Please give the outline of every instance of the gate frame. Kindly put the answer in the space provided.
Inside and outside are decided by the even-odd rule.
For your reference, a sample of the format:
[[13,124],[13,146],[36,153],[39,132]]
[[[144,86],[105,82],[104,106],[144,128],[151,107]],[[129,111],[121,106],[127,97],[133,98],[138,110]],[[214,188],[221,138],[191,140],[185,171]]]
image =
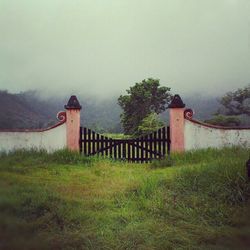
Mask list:
[[[169,111],[170,123],[170,134],[171,148],[171,152],[184,152],[184,109],[185,105],[182,101],[179,95],[175,95],[171,102],[169,106],[170,112]],[[67,105],[65,105],[66,113],[67,138],[67,149],[79,152],[80,150],[80,132],[79,134],[80,128],[80,114],[81,106],[78,101],[76,96],[74,95],[70,97]]]
[[80,127],[80,137],[79,142],[80,152],[87,156],[96,155],[109,156],[111,158],[122,160],[126,160],[130,162],[150,162],[154,159],[161,159],[165,158],[166,154],[170,156],[170,128],[168,125],[167,127],[163,127],[151,133],[137,138],[121,139],[115,139],[104,136],[88,128],[84,127]]

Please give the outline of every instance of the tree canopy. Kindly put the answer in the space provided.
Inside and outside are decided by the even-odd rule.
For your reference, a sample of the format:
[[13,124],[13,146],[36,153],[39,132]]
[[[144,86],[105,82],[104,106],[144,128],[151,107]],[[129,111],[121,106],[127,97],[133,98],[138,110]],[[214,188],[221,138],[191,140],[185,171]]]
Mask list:
[[224,95],[219,101],[221,105],[225,108],[225,115],[238,115],[245,114],[250,116],[250,83],[248,86],[244,88],[240,88],[237,90],[233,92],[229,92]]
[[126,89],[127,95],[121,95],[118,99],[118,103],[121,107],[123,109],[123,113],[121,115],[121,122],[123,126],[124,132],[126,134],[138,134],[138,128],[142,122],[144,118],[148,116],[149,114],[154,113],[158,114],[166,110],[167,106],[171,99],[172,95],[169,93],[170,89],[169,87],[161,86],[159,79],[148,78],[139,83],[137,83],[128,90]]
[[[242,115],[243,116],[247,117],[247,119],[249,121],[250,114],[250,84],[244,88],[240,88],[233,92],[228,92],[219,99],[219,103],[221,104],[221,108],[219,108],[217,112],[213,118],[204,122],[207,122],[215,125],[228,126],[237,126],[244,125]],[[245,125],[249,125],[249,122],[248,122]]]
[[146,135],[158,130],[159,129],[164,126],[164,123],[161,121],[156,113],[151,113],[148,115],[143,119],[138,127],[138,134],[141,135]]

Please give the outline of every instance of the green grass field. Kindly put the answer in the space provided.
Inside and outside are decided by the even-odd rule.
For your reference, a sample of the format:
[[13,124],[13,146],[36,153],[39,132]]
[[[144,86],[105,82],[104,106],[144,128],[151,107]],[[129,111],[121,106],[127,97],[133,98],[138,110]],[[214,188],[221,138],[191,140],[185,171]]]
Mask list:
[[44,152],[30,151],[18,151],[9,155],[1,154],[0,159],[0,249],[250,249],[250,184],[246,177],[246,169],[245,164],[249,156],[249,150],[238,148],[218,150],[204,150],[176,155],[172,155],[172,160],[159,163],[147,164],[131,164],[95,158],[86,158],[64,151],[48,154]]

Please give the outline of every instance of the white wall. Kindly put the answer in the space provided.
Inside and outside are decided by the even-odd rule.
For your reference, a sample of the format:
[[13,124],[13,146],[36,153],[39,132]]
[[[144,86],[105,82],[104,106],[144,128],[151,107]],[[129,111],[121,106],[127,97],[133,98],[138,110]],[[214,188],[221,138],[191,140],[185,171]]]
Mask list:
[[56,127],[45,131],[39,132],[29,131],[15,132],[11,132],[0,131],[0,151],[4,151],[8,152],[12,150],[19,149],[29,149],[33,148],[40,149],[45,149],[49,152],[53,152],[53,151],[61,149],[66,148],[66,124],[64,123]]
[[235,146],[241,146],[250,148],[250,129],[228,129],[214,128],[193,122],[192,120],[185,119],[184,130],[184,144],[185,150],[199,149],[211,147],[216,148]]

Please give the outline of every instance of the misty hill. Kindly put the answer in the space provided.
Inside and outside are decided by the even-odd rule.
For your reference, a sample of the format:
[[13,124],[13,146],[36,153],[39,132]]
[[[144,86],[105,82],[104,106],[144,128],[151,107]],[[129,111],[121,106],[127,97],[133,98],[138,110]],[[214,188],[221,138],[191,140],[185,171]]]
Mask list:
[[[12,94],[5,91],[0,91],[0,128],[43,128],[56,123],[56,113],[64,109],[64,105],[68,102],[68,97],[60,98],[48,98],[46,99],[42,98],[34,91],[23,92],[18,94]],[[81,120],[82,125],[93,129],[99,132],[121,132],[120,117],[121,110],[117,103],[117,98],[112,98],[109,100],[98,100],[94,98],[86,97],[78,97],[79,101],[82,105]],[[194,109],[195,113],[195,118],[202,120],[209,119],[217,110],[219,105],[215,97],[200,97],[197,96],[193,97],[188,97],[182,98],[186,104],[186,107]],[[167,124],[168,119],[167,112],[161,116]]]
[[[56,115],[59,111],[64,110],[64,106],[67,102],[69,98],[52,98],[46,99],[42,98],[34,91],[23,92],[18,94],[12,94],[5,91],[0,91],[0,128],[4,129],[23,128],[44,128],[56,123]],[[107,101],[97,101],[93,99],[78,98],[83,108],[81,118],[81,122],[83,126],[90,127],[100,132],[103,131],[121,132],[121,128],[119,118],[121,110],[117,104],[115,99]]]
[[11,94],[6,91],[0,91],[0,128],[11,128],[9,129],[18,128],[41,128],[48,124],[53,118],[52,114],[49,109],[44,109],[45,104],[42,100],[37,99],[34,93],[28,92],[16,94]]

